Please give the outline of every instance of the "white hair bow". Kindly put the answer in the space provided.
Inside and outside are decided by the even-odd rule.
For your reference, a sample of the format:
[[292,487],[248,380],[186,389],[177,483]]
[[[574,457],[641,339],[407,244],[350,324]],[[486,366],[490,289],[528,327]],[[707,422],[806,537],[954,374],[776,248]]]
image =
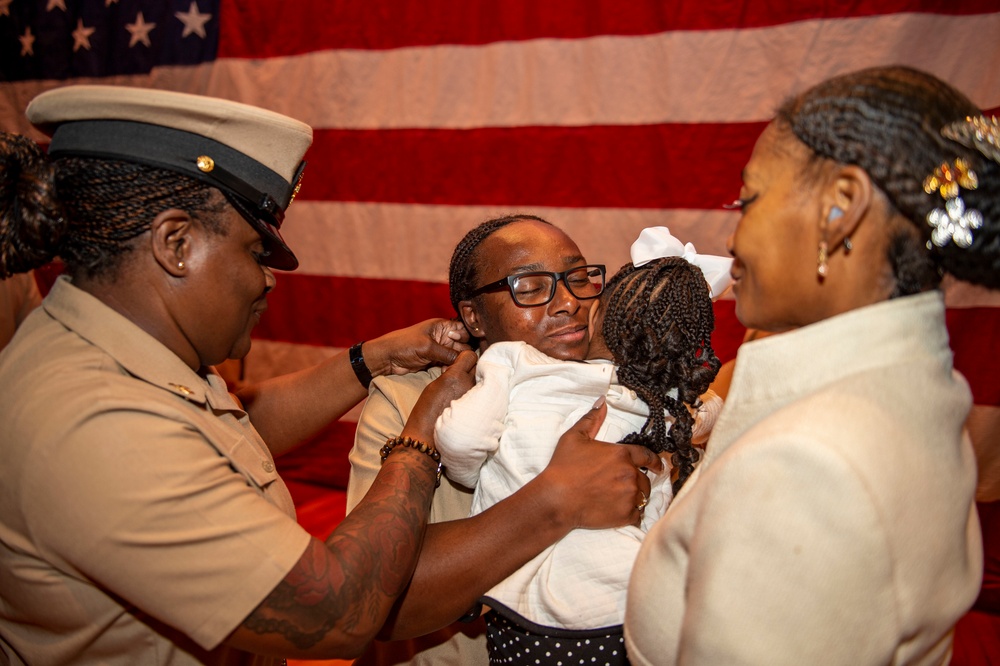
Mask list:
[[730,268],[732,264],[733,258],[709,255],[699,255],[691,243],[683,244],[676,238],[671,235],[668,228],[660,226],[643,229],[638,238],[631,246],[631,262],[637,267],[657,259],[667,257],[681,257],[701,270],[710,288],[712,300],[721,295],[731,284]]

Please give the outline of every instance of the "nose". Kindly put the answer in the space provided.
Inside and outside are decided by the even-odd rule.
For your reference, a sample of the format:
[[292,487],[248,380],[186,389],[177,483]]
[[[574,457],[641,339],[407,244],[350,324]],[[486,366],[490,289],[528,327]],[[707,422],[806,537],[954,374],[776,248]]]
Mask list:
[[580,302],[570,291],[564,281],[565,278],[557,281],[553,298],[549,304],[549,310],[551,314],[565,313],[570,314],[576,313],[580,306]]
[[731,256],[735,257],[734,250],[734,241],[735,231],[730,233],[726,241],[726,250]]

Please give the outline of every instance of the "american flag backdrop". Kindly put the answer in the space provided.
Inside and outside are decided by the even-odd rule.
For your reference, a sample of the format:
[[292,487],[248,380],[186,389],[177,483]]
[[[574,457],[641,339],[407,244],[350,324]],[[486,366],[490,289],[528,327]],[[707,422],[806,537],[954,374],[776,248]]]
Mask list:
[[[627,249],[642,227],[661,224],[702,252],[722,254],[737,215],[720,207],[737,196],[741,169],[772,111],[787,95],[834,74],[870,65],[900,63],[926,69],[951,82],[987,110],[1000,108],[1000,0],[785,0],[490,0],[0,0],[0,128],[35,135],[22,116],[25,105],[40,91],[78,81],[146,86],[212,95],[266,107],[310,123],[316,130],[300,195],[288,213],[283,234],[302,262],[298,272],[278,275],[278,286],[242,371],[250,381],[297,368],[360,341],[431,316],[451,316],[446,280],[450,251],[467,229],[490,217],[511,212],[537,213],[569,231],[591,261],[606,263],[612,271],[628,260]],[[986,422],[1000,423],[997,296],[965,287],[949,291],[949,314],[958,367],[967,375]],[[732,357],[744,331],[733,316],[732,301],[719,301],[716,347],[724,359]],[[355,412],[327,435],[349,446]]]

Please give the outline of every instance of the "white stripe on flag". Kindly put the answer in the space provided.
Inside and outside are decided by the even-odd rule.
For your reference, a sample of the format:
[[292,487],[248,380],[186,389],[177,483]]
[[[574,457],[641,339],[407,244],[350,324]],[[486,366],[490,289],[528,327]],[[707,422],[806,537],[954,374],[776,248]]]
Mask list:
[[282,235],[301,261],[298,271],[305,274],[429,281],[445,283],[452,251],[464,234],[479,223],[491,218],[514,213],[539,215],[566,231],[576,241],[585,257],[595,263],[605,263],[611,273],[629,261],[629,248],[642,229],[649,226],[667,226],[680,240],[693,243],[700,253],[726,255],[725,242],[737,219],[737,214],[723,210],[568,208],[532,206],[478,207],[372,203],[297,201],[290,210]]
[[[641,36],[604,36],[582,39],[540,39],[473,46],[449,45],[378,50],[325,50],[302,55],[261,59],[221,59],[207,66],[158,68],[150,75],[101,79],[102,83],[145,86],[208,94],[269,108],[304,121],[317,128],[369,129],[418,128],[448,129],[550,125],[568,126],[681,122],[738,122],[767,120],[786,95],[832,75],[863,67],[884,64],[905,64],[935,73],[971,96],[983,108],[1000,107],[1000,89],[995,86],[995,63],[1000,61],[1000,41],[983,37],[1000,34],[1000,13],[962,16],[895,14],[862,18],[803,21],[771,27],[734,30],[680,31]],[[31,81],[6,84],[10,94],[0,100],[0,124],[27,133],[22,109],[37,92],[70,82]],[[308,83],[288,88],[288,81]]]
[[[1000,41],[983,38],[1000,34],[1000,14],[961,16],[895,14],[867,18],[814,20],[756,29],[669,32],[644,36],[605,36],[582,39],[542,39],[475,46],[440,46],[371,51],[333,50],[263,61],[219,60],[209,93],[274,109],[317,127],[351,129],[512,127],[530,125],[583,125],[758,121],[768,119],[786,95],[835,74],[880,64],[905,64],[935,73],[972,96],[976,103],[989,109],[1000,104],[1000,89],[995,88],[995,63],[1000,61]],[[310,81],[292,95],[283,95],[288,80]]]

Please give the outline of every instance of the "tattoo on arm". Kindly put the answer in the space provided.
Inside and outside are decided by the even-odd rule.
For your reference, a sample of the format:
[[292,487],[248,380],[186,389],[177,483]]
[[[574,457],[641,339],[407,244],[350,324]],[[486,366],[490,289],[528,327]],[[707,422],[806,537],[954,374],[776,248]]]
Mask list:
[[405,589],[414,568],[426,525],[427,513],[434,487],[434,476],[410,463],[389,458],[365,499],[338,527],[324,544],[314,538],[295,566],[243,623],[243,627],[260,635],[272,634],[280,636],[299,649],[310,649],[335,631],[353,640],[369,641],[382,625],[397,596]]

